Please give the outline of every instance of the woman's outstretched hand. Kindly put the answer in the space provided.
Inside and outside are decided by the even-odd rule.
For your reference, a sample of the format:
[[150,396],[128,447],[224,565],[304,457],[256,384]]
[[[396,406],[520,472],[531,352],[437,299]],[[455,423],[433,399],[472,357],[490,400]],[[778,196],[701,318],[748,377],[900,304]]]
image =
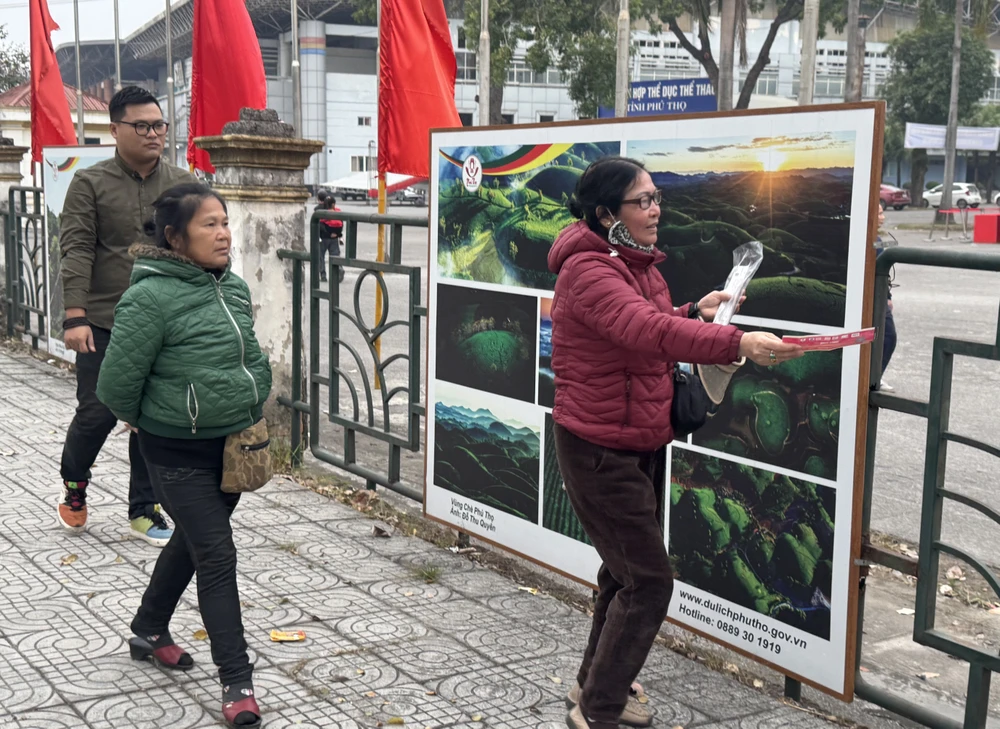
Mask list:
[[740,342],[739,351],[740,357],[744,356],[761,366],[768,366],[776,364],[803,356],[805,352],[800,345],[784,342],[773,334],[766,332],[750,332],[744,334]]
[[[720,304],[731,299],[731,294],[723,291],[713,291],[708,294],[698,302],[698,313],[705,321],[712,322],[716,315]],[[744,295],[740,300],[741,305],[746,298]],[[735,310],[739,312],[739,304]]]

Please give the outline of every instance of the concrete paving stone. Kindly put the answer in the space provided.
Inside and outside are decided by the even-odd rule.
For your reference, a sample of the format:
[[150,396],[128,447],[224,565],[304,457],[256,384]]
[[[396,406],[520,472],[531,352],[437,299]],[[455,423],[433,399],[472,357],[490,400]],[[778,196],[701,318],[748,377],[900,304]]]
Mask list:
[[724,722],[703,724],[698,725],[699,729],[826,729],[831,726],[828,721],[792,707],[781,707],[758,714]]
[[403,611],[422,623],[444,634],[451,634],[465,626],[477,625],[482,626],[500,623],[505,624],[510,624],[504,617],[498,615],[483,604],[469,599],[460,598],[450,600],[444,603],[422,603],[402,608]]
[[159,688],[168,688],[185,679],[190,681],[191,677],[184,672],[170,672],[155,667],[147,663],[139,663],[131,659],[127,649],[123,652],[72,664],[65,663],[40,669],[45,679],[58,688],[59,693],[64,700],[71,703],[84,700],[113,696],[123,693],[146,692]]
[[323,566],[315,564],[301,557],[292,555],[274,545],[266,545],[259,548],[241,550],[238,554],[238,569],[246,576],[251,576],[257,584],[268,587],[274,593],[288,595],[305,591],[324,590],[336,587],[340,581],[339,577]]
[[[293,680],[289,682],[289,676],[274,666],[267,666],[262,668],[255,668],[253,678],[255,696],[262,708],[266,706],[270,712],[314,702],[316,698],[307,686]],[[197,681],[183,684],[184,690],[216,720],[222,722],[221,701],[221,688],[217,682],[209,681]]]
[[439,569],[441,574],[471,571],[477,569],[477,564],[465,556],[453,554],[443,549],[429,551],[423,551],[400,555],[392,558],[396,562],[408,569],[419,570],[426,567],[435,567]]
[[375,612],[344,618],[336,622],[335,626],[338,633],[360,646],[369,647],[426,637],[429,633],[428,628],[405,613],[384,607]]
[[710,719],[714,721],[737,719],[764,711],[774,706],[774,701],[766,695],[752,690],[732,680],[721,681],[719,674],[705,672],[700,675],[693,675],[680,678],[654,680],[643,684],[644,688],[658,708],[664,697],[675,697],[690,706],[696,707]]
[[356,585],[363,585],[388,579],[399,582],[415,582],[416,579],[411,571],[380,555],[374,554],[367,558],[355,561],[349,560],[340,560],[321,563],[324,569],[332,571],[348,583]]
[[456,626],[452,629],[452,637],[493,661],[501,665],[568,652],[576,652],[580,647],[562,642],[548,635],[536,631],[516,621],[504,618],[486,626],[472,626],[468,625]]
[[279,506],[266,502],[262,499],[258,502],[252,499],[252,493],[243,498],[232,516],[232,523],[245,528],[252,529],[267,525],[272,526],[282,526],[297,523],[304,520],[302,516],[295,511],[284,509]]
[[86,725],[84,720],[72,706],[59,705],[49,708],[30,710],[7,715],[0,713],[0,729],[79,729]]
[[[19,604],[35,602],[56,597],[71,597],[71,593],[62,585],[48,574],[38,569],[22,554],[10,551],[0,555],[0,592],[4,606],[8,601]],[[0,629],[4,626],[0,620]]]
[[576,680],[577,674],[583,658],[583,649],[578,653],[561,653],[508,664],[507,668],[518,675],[525,681],[537,686],[545,693],[549,700],[564,699]]
[[362,725],[352,719],[335,707],[323,702],[283,709],[274,712],[262,707],[264,724],[268,729],[362,729]]
[[[341,538],[332,534],[321,525],[311,522],[289,526],[284,533],[290,542],[296,544],[298,552],[312,562],[326,566],[336,572],[336,567],[349,563],[366,561],[372,558],[375,553],[368,547],[346,538]],[[278,527],[262,532],[269,538],[278,531]]]
[[453,598],[453,592],[447,587],[440,584],[428,584],[418,576],[410,575],[408,579],[402,581],[388,580],[365,585],[364,589],[376,599],[397,608],[405,609],[410,606],[422,603],[443,603]]
[[[495,715],[484,717],[484,721],[490,729],[566,729],[566,717],[568,713],[563,701],[551,701],[547,700],[524,710],[516,710]],[[477,726],[461,724],[449,729],[462,729]]]
[[[90,729],[161,729],[166,726],[172,729],[198,729],[211,724],[214,718],[180,686],[170,686],[132,693],[122,693],[93,700],[75,702],[74,706],[83,716]],[[221,706],[221,693],[219,699]]]
[[491,666],[477,670],[466,671],[440,681],[436,688],[439,695],[453,702],[471,716],[480,715],[492,726],[508,726],[495,722],[513,712],[525,711],[551,698],[537,684],[526,681],[522,676],[502,666]]
[[[80,545],[61,546],[32,556],[32,561],[71,592],[84,595],[113,589],[126,590],[143,590],[149,580],[132,565],[127,563],[121,555],[96,541],[79,538]],[[61,564],[62,560],[69,560],[76,554],[76,560],[70,564]]]
[[281,488],[274,485],[280,482],[276,479],[255,494],[274,504],[295,510],[308,518],[313,519],[323,514],[326,521],[326,512],[334,513],[341,518],[357,518],[357,511],[330,498],[295,484],[290,488]]
[[2,632],[7,638],[14,639],[20,634],[55,629],[71,634],[74,629],[74,624],[78,621],[81,608],[80,602],[67,593],[64,597],[30,600],[9,598],[5,601]]
[[[350,703],[342,704],[344,711],[367,727],[385,726],[390,719],[397,718],[403,719],[405,726],[420,727],[450,727],[460,722],[471,722],[472,716],[442,696],[434,695],[424,686],[417,684],[397,684],[373,692],[374,696],[363,695]],[[480,723],[478,728],[485,729],[485,724]],[[475,722],[470,726],[477,726]]]
[[428,553],[436,553],[438,548],[423,540],[400,534],[396,534],[388,538],[373,537],[372,530],[373,521],[363,517],[353,520],[341,520],[330,522],[324,522],[325,526],[338,537],[352,540],[376,553],[389,558],[398,557],[419,552]]
[[[371,614],[377,614],[383,606],[361,588],[343,584],[341,586],[323,593],[301,593],[284,598],[287,603],[300,609],[308,619],[327,622],[331,625],[342,619],[353,616]],[[242,599],[247,600],[248,596],[244,595]]]
[[475,570],[444,574],[439,577],[439,581],[447,585],[465,597],[484,602],[499,594],[509,594],[516,590],[517,584],[486,568],[479,567]]
[[397,667],[417,682],[424,683],[432,682],[456,674],[485,669],[494,665],[492,661],[447,636],[434,635],[371,648],[372,653],[379,655],[386,661]]
[[4,726],[5,720],[10,720],[10,715],[52,706],[61,702],[52,685],[47,682],[40,673],[30,666],[27,661],[8,640],[0,639],[0,727]]
[[312,694],[343,708],[346,712],[368,692],[379,691],[401,683],[411,683],[412,678],[401,673],[394,661],[386,661],[366,648],[277,666],[287,676],[307,687]]
[[95,621],[77,621],[77,629],[70,634],[63,630],[52,629],[10,636],[6,639],[36,671],[48,676],[59,674],[70,676],[78,675],[80,668],[99,658],[124,653],[127,649],[123,637],[102,623]]

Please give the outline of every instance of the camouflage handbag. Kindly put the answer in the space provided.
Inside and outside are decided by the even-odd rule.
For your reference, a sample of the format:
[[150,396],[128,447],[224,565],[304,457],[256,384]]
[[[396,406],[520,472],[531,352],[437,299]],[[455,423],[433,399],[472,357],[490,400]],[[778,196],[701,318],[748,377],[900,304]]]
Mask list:
[[221,486],[222,492],[235,493],[255,491],[269,482],[273,475],[271,456],[269,448],[270,443],[266,420],[262,418],[254,425],[242,431],[227,436],[223,456],[223,473]]

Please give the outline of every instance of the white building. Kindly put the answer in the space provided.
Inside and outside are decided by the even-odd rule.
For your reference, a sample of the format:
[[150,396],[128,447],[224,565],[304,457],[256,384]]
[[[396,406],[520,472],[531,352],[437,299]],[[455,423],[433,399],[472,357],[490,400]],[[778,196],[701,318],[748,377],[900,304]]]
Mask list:
[[[299,0],[299,37],[302,90],[303,137],[323,140],[326,146],[307,172],[306,183],[315,186],[350,173],[374,170],[377,138],[377,28],[354,23],[351,9],[337,0]],[[529,123],[570,120],[578,117],[564,77],[555,69],[535,74],[523,59],[528,46],[520,47],[508,71],[501,112],[505,123]],[[293,117],[290,23],[287,0],[257,0],[249,7],[258,32],[267,77],[269,104],[289,124]],[[770,62],[757,80],[750,107],[795,105],[799,87],[801,37],[798,21],[782,24],[769,53]],[[668,31],[655,35],[639,27],[633,31],[632,78],[638,80],[705,77],[703,69]],[[166,70],[162,14],[122,42],[122,77],[150,86],[165,99]],[[916,16],[904,3],[890,0],[868,24],[863,98],[876,98],[890,66],[885,49],[895,33],[913,28]],[[173,5],[172,18],[176,107],[177,159],[183,164],[186,139],[193,0],[180,0]],[[846,40],[830,28],[818,44],[814,103],[834,103],[844,100]],[[467,46],[462,19],[449,20],[458,66],[456,104],[464,125],[478,124],[476,50]],[[82,68],[85,87],[104,99],[110,99],[114,72],[113,45],[110,41],[83,43]],[[748,20],[747,44],[751,65],[758,56],[771,25],[769,18]],[[64,79],[75,77],[75,59],[72,44],[57,49]],[[697,46],[698,22],[683,17],[682,28]],[[709,33],[714,56],[718,57],[718,21],[713,19]],[[747,70],[735,68],[734,95],[738,95]],[[774,17],[774,1],[769,0],[762,16]],[[986,95],[989,101],[1000,101],[1000,87]]]

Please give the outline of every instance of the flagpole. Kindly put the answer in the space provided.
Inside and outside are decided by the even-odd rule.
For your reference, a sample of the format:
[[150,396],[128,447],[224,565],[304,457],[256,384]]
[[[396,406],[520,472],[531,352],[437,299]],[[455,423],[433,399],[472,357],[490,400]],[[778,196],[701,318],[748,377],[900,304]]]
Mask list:
[[76,61],[76,90],[77,112],[77,140],[79,145],[85,145],[84,113],[82,84],[81,61],[79,20],[79,13],[78,0],[74,0],[75,49]]
[[118,0],[114,0],[113,6],[114,10],[114,33],[115,55],[115,92],[122,90],[120,58],[120,42],[119,19],[119,4]]
[[[377,109],[378,107],[378,100],[381,95],[381,77],[380,73],[381,59],[381,0],[377,0],[377,30],[378,34],[377,53]],[[381,165],[377,165],[378,173],[378,204],[377,211],[381,215],[386,213],[386,178],[381,169]],[[376,260],[381,263],[385,261],[385,226],[380,222],[377,229],[377,253]],[[375,293],[375,320],[376,324],[382,320],[383,311],[382,286],[376,286]],[[374,344],[377,363],[381,361],[381,344],[380,339],[375,339]],[[374,380],[376,387],[381,387],[381,379],[376,365]],[[381,156],[382,150],[377,148],[376,154]],[[378,119],[379,125],[386,120]]]
[[172,45],[171,9],[170,0],[166,0],[165,21],[166,51],[167,72],[168,110],[168,136],[169,152],[168,159],[171,164],[176,164],[176,141],[175,118],[175,106]]

